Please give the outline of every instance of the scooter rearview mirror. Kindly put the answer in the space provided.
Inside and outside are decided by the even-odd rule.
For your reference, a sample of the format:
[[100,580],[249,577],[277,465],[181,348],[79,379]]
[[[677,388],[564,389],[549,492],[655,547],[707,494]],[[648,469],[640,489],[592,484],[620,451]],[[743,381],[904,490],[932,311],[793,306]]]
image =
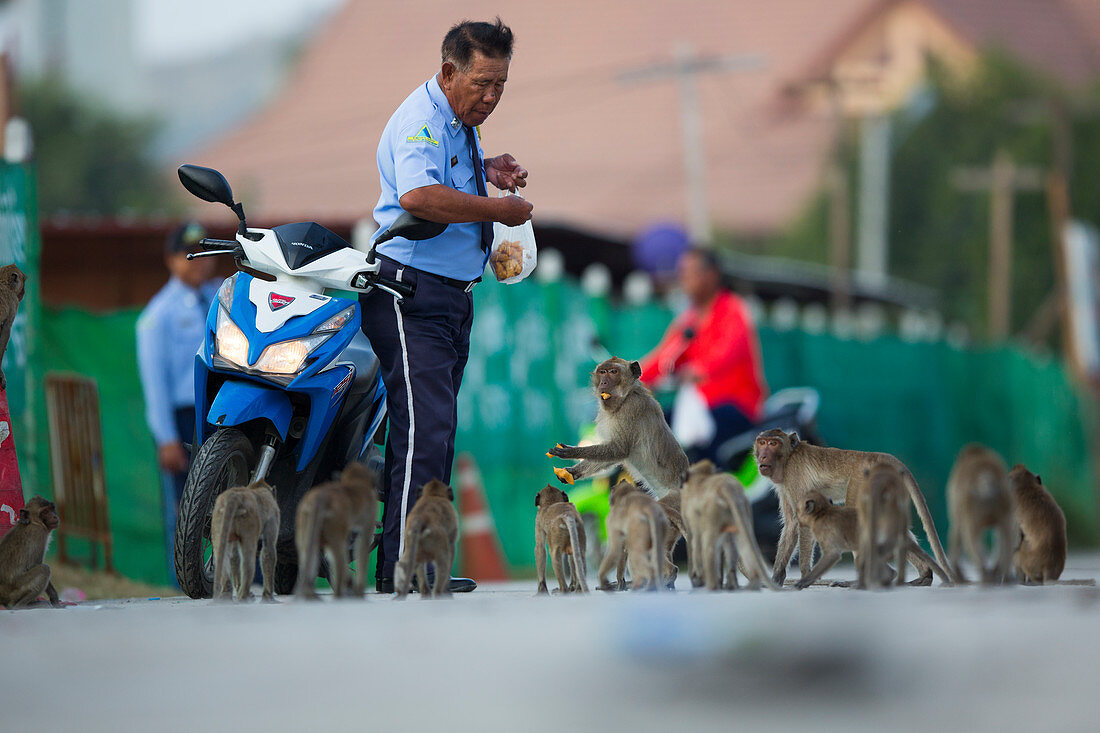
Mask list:
[[190,193],[203,200],[210,202],[221,203],[232,208],[234,203],[232,190],[228,182],[221,173],[213,169],[190,164],[184,164],[178,167],[178,175],[182,184]]

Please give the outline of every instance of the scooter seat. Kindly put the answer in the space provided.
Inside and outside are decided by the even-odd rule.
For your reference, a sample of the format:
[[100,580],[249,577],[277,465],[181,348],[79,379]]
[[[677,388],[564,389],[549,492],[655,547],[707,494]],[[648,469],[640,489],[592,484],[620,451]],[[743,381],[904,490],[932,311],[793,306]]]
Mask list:
[[362,393],[374,389],[380,368],[379,361],[365,335],[359,330],[342,353],[339,361],[350,362],[355,366],[356,372],[355,377],[350,389],[350,393]]

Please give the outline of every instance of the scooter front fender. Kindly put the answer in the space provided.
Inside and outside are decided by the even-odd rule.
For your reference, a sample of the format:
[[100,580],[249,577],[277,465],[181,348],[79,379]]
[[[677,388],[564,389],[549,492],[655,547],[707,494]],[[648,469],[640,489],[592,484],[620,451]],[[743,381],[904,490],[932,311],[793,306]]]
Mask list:
[[272,425],[282,441],[286,441],[293,410],[289,397],[284,391],[250,382],[229,380],[222,385],[210,407],[206,419],[209,424],[217,426],[238,426],[260,418]]

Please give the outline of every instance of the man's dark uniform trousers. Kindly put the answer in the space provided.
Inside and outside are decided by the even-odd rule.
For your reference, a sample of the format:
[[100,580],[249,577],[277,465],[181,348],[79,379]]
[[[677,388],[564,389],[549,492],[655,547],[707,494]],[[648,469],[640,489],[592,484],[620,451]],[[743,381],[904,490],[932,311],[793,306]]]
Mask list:
[[[404,519],[415,502],[421,486],[436,477],[450,484],[457,419],[457,397],[468,355],[473,312],[472,289],[483,273],[492,237],[491,222],[451,224],[438,237],[416,242],[397,237],[377,247],[382,274],[413,286],[416,292],[399,303],[392,295],[377,289],[361,297],[363,328],[379,359],[386,389],[389,424],[383,483],[386,499],[377,573],[378,578],[392,578],[395,564],[404,548]],[[435,76],[415,90],[393,114],[382,135],[377,154],[382,193],[373,215],[382,233],[401,213],[400,196],[419,187],[442,184],[470,194],[486,195],[484,167],[476,133],[457,120]]]

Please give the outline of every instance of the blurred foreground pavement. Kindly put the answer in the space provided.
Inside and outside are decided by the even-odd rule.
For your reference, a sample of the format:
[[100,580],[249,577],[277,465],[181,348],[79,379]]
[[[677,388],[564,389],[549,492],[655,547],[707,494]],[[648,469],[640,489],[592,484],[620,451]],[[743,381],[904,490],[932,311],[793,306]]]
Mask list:
[[[797,727],[820,730],[1094,730],[1100,694],[1100,588],[1084,585],[995,588],[912,588],[876,593],[818,586],[799,592],[692,593],[682,573],[675,593],[594,593],[588,597],[533,597],[534,581],[484,587],[448,602],[425,602],[414,594],[404,604],[371,593],[366,601],[225,605],[182,599],[92,602],[61,610],[0,611],[0,728],[7,731],[62,728],[74,731],[165,730],[366,730],[381,726],[403,730],[481,731],[616,730],[785,730]],[[1100,579],[1100,554],[1071,556],[1062,581]],[[851,568],[841,567],[830,578],[851,577]]]

